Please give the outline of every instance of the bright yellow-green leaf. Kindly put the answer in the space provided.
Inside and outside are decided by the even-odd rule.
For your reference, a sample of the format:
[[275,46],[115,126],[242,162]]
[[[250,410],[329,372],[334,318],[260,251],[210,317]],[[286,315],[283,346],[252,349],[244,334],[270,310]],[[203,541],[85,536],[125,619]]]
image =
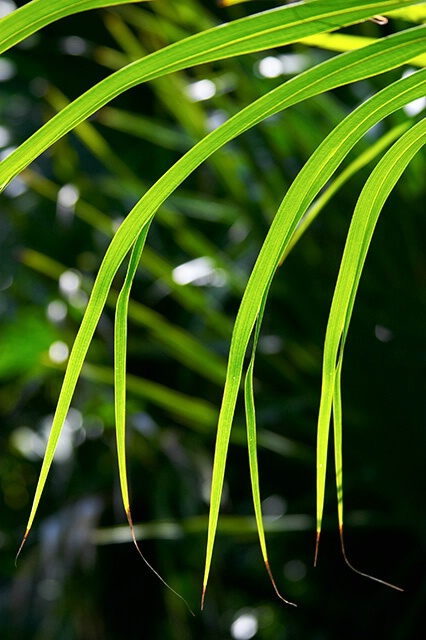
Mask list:
[[93,9],[110,6],[115,6],[132,2],[141,2],[149,0],[80,0],[77,2],[74,0],[33,0],[2,18],[0,21],[0,54],[25,39],[45,26],[62,18],[73,14]]
[[[347,559],[343,541],[342,414],[340,383],[343,354],[356,295],[363,267],[379,215],[391,191],[409,162],[426,142],[426,118],[410,129],[391,147],[372,172],[363,189],[356,206],[347,238],[328,320],[324,350],[323,385],[318,426],[318,466],[325,471],[320,474],[318,491],[322,496],[324,489],[327,442],[332,408],[333,412],[335,447],[335,459],[339,524],[343,554],[349,566],[353,569]],[[320,533],[322,512],[318,511],[317,534]],[[361,574],[391,587],[400,588],[363,573]]]
[[[106,78],[81,96],[55,116],[2,162],[2,170],[0,176],[0,192],[22,170],[51,145],[72,129],[122,92],[138,84],[190,66],[289,44],[311,35],[331,31],[339,27],[358,22],[380,11],[388,11],[404,5],[413,4],[411,0],[334,0],[332,4],[327,0],[315,0],[299,4],[294,4],[252,16],[210,29],[169,46],[127,66]],[[47,0],[37,0],[44,7]],[[13,14],[3,19],[12,18]]]
[[[130,288],[152,219],[168,197],[199,165],[233,139],[277,112],[334,88],[392,70],[424,54],[426,43],[426,28],[416,27],[380,40],[331,59],[291,79],[246,107],[195,145],[148,190],[128,215],[112,240],[99,270],[88,305],[70,355],[24,539],[32,526],[56,447],[91,340],[104,307],[111,295],[111,284],[120,266],[133,249],[123,289],[117,300],[115,366],[117,439],[123,501],[132,528],[128,495],[124,441],[125,431],[125,394],[133,379],[126,376],[126,338]],[[253,351],[246,378],[246,413],[254,507],[261,548],[265,563],[270,573],[261,511],[253,385],[254,356],[269,288],[277,268],[288,250],[297,227],[319,193],[354,146],[369,129],[395,110],[424,95],[426,88],[426,72],[422,70],[389,86],[363,104],[340,123],[321,144],[290,187],[273,221],[245,290],[233,331],[223,398],[219,419],[213,472],[205,570],[203,584],[203,602],[208,581],[217,526],[230,436],[237,396],[240,389],[245,355],[254,330]],[[290,44],[310,37],[321,38],[322,46],[327,46],[322,34],[398,9],[411,9],[417,3],[410,0],[312,0],[281,7],[210,29],[173,44],[128,65],[109,76],[63,109],[2,162],[0,168],[0,186],[1,190],[45,150],[114,98],[133,86],[196,65]],[[343,350],[358,283],[369,242],[378,215],[389,192],[409,160],[423,141],[425,130],[416,124],[394,145],[374,171],[356,208],[358,245],[349,237],[338,286],[330,316],[324,353],[324,371],[319,422],[317,456],[317,529],[319,538],[322,519],[330,416],[334,410],[339,521],[343,527],[340,376]],[[77,11],[120,3],[94,0],[73,3],[68,0],[34,0],[0,21],[0,45],[3,51],[50,22]],[[200,297],[185,290],[187,307],[206,313]],[[160,258],[145,248],[145,260],[167,277]],[[229,331],[220,315],[209,312],[223,336]],[[98,139],[86,128],[86,140],[102,154]],[[122,24],[117,19],[109,24],[119,40],[123,35]],[[194,415],[194,401],[179,406],[180,413]],[[144,392],[153,396],[162,392],[154,387]],[[161,401],[173,403],[177,398],[171,394]],[[131,54],[140,50],[138,43],[133,41]],[[350,46],[340,39],[341,49]],[[236,4],[238,0],[229,0],[223,4]]]
[[[212,482],[211,501],[206,562],[203,589],[204,596],[209,574],[220,505],[231,426],[243,367],[244,358],[252,331],[261,307],[263,296],[267,294],[273,275],[298,223],[315,197],[353,146],[376,122],[408,102],[415,96],[420,97],[426,86],[426,71],[422,70],[393,84],[363,104],[334,129],[314,154],[293,182],[274,219],[248,282],[235,323],[228,364],[228,371],[219,419]],[[324,494],[328,437],[328,430],[318,440],[317,485],[317,532],[321,529]],[[324,402],[323,411],[331,412],[333,386],[325,389],[323,381],[322,398]],[[404,83],[411,79],[416,87]],[[330,356],[325,351],[325,358]]]

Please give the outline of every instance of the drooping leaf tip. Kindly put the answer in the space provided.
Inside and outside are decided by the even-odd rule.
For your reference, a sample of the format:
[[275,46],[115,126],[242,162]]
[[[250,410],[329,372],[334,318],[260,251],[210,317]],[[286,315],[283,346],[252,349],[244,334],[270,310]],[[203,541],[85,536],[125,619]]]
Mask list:
[[294,603],[289,601],[282,596],[277,587],[271,570],[269,565],[269,561],[265,558],[265,566],[267,571],[273,587],[276,594],[285,604],[292,606],[297,607],[297,604]]
[[126,507],[125,510],[128,522],[131,532],[132,539],[138,553],[143,561],[146,565],[157,577],[163,585],[179,598],[185,605],[193,617],[195,617],[195,613],[193,612],[185,598],[179,594],[176,590],[171,587],[153,567],[146,558],[142,552],[137,541],[130,509],[129,507]]
[[347,557],[344,543],[343,532],[343,526],[340,526],[339,529],[341,545],[342,553],[345,562],[348,567],[353,571],[359,575],[374,581],[378,583],[391,588],[400,592],[404,592],[404,589],[383,580],[375,577],[369,574],[363,572],[355,568],[350,562]]
[[203,585],[201,600],[201,604],[200,608],[202,612],[204,608],[205,595],[206,591],[206,585]]
[[321,532],[320,530],[317,530],[316,537],[315,549],[314,560],[314,567],[316,567],[317,563],[318,556],[319,544]]
[[139,554],[146,563],[146,560],[143,555],[139,547],[138,542],[137,542],[132,518],[130,508],[128,505],[127,507],[125,507],[126,516],[128,521],[128,524],[130,529],[133,542]]
[[26,529],[26,530],[21,543],[19,547],[18,551],[15,557],[15,567],[17,567],[17,565],[18,559],[23,548],[28,537],[30,529]]

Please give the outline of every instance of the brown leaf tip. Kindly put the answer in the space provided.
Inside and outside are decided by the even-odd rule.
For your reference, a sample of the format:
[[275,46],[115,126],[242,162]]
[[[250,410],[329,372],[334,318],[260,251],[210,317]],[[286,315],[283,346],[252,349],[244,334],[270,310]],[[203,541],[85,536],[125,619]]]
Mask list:
[[267,570],[270,579],[275,592],[278,597],[286,604],[292,606],[297,607],[297,605],[296,604],[289,601],[282,596],[277,587],[273,576],[269,565],[269,561],[265,559],[265,566]]
[[347,566],[353,571],[359,575],[374,581],[387,587],[389,587],[400,592],[404,592],[404,589],[397,586],[393,584],[358,570],[351,563],[348,559],[345,548],[343,534],[343,525],[339,529],[340,534],[341,548],[344,560]]
[[19,556],[28,537],[30,529],[26,529],[26,530],[19,548],[15,558],[15,567],[17,567],[17,564]]
[[316,538],[315,548],[314,561],[314,567],[316,567],[317,563],[319,546],[320,536],[320,531],[317,531]]

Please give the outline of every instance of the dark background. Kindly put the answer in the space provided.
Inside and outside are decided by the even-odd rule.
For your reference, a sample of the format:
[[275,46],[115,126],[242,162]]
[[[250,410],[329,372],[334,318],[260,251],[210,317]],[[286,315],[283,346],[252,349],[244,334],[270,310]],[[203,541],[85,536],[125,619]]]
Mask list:
[[[401,76],[401,70],[298,105],[239,138],[193,174],[167,203],[154,222],[133,291],[133,300],[160,314],[150,323],[134,316],[129,319],[129,374],[162,385],[161,399],[170,389],[185,395],[188,409],[184,415],[179,397],[168,410],[137,380],[128,392],[128,459],[133,516],[142,550],[156,570],[187,600],[196,617],[147,569],[131,543],[120,499],[115,447],[112,375],[113,307],[105,310],[88,356],[90,365],[79,382],[57,461],[53,464],[31,535],[15,569],[14,563],[32,502],[48,425],[59,393],[64,367],[48,358],[50,344],[59,341],[71,346],[94,278],[113,229],[152,183],[219,119],[233,113],[287,77],[268,79],[256,74],[261,54],[205,66],[131,90],[111,103],[121,116],[121,131],[108,108],[98,112],[90,122],[105,148],[73,132],[57,143],[5,191],[0,200],[0,635],[2,639],[117,639],[129,636],[153,639],[235,638],[332,640],[382,638],[397,640],[423,638],[426,597],[425,566],[425,216],[425,158],[421,155],[412,162],[386,204],[370,250],[357,299],[345,357],[343,377],[345,518],[347,554],[356,568],[405,588],[402,594],[356,575],[345,566],[340,550],[331,454],[324,523],[318,565],[314,570],[315,442],[321,378],[321,357],[327,317],[350,216],[371,167],[361,170],[332,200],[278,272],[270,293],[256,365],[256,401],[259,435],[259,466],[270,562],[278,587],[298,608],[285,607],[275,596],[262,562],[253,519],[242,400],[238,406],[227,469],[225,494],[204,613],[199,612],[206,537],[207,502],[216,422],[232,325],[244,286],[270,222],[292,178],[332,127],[365,97]],[[70,100],[131,59],[207,26],[273,4],[253,3],[225,11],[207,2],[156,3],[88,13],[53,24],[3,56],[8,65],[0,86],[1,154],[20,144],[61,106],[61,94]],[[171,277],[173,268],[201,256],[211,256],[219,280],[178,286]],[[184,88],[207,77],[220,88],[212,99],[191,103]],[[182,356],[170,327],[187,332],[205,352],[199,364],[194,348]],[[368,22],[349,31],[375,36],[407,25],[396,21],[384,28]],[[68,269],[82,278],[74,295],[59,286],[59,276]],[[358,146],[358,152],[407,116],[399,112]],[[308,66],[329,55],[298,45],[284,52],[305,55]],[[64,207],[57,191],[66,184],[78,189],[78,203]],[[53,318],[51,302],[59,303],[62,319]]]

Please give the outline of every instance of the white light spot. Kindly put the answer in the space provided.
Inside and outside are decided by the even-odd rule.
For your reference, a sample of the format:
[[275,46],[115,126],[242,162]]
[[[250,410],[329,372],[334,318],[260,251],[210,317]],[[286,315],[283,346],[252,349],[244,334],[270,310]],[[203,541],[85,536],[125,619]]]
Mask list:
[[81,282],[81,275],[77,271],[71,270],[67,270],[60,275],[59,282],[59,288],[62,294],[66,296],[71,296],[69,295],[74,294],[79,290]]
[[305,563],[299,560],[293,560],[285,564],[284,569],[284,574],[287,579],[291,581],[296,582],[302,580],[306,575],[307,571]]
[[9,80],[14,76],[16,72],[16,68],[13,62],[5,58],[0,58],[0,82]]
[[291,75],[299,73],[306,69],[309,65],[309,57],[303,54],[284,54],[279,56],[268,56],[262,59],[257,65],[256,73],[262,77],[269,78],[275,78],[281,75]]
[[16,429],[12,432],[10,437],[11,445],[23,456],[29,460],[38,460],[43,456],[45,447],[43,440],[38,434],[28,427],[22,426]]
[[77,56],[85,54],[88,50],[88,45],[86,41],[82,38],[77,36],[68,36],[70,37],[63,38],[61,42],[61,49],[64,53]]
[[55,300],[48,304],[46,314],[49,320],[53,322],[60,322],[64,320],[67,314],[67,306],[63,301],[59,300]]
[[0,147],[4,147],[8,145],[10,143],[11,137],[10,132],[6,127],[2,126],[0,126]]
[[384,343],[389,342],[393,339],[394,335],[392,331],[388,328],[384,326],[380,325],[376,325],[374,329],[375,335],[375,336],[379,341],[384,342]]
[[68,357],[69,353],[68,346],[64,342],[60,341],[56,341],[50,345],[49,352],[49,357],[52,362],[57,363],[62,363],[66,361]]
[[237,617],[231,626],[231,633],[232,637],[236,640],[249,640],[255,636],[258,630],[258,623],[257,619],[253,613],[243,613]]
[[[402,108],[408,116],[414,116],[421,112],[425,108],[426,104],[426,97],[422,97],[410,102]],[[404,70],[401,77],[404,79],[410,76],[417,71],[413,68],[410,67]]]
[[0,0],[0,18],[4,17],[9,14],[13,12],[17,8],[15,3],[11,0]]
[[283,67],[283,73],[287,75],[297,74],[307,69],[310,63],[309,57],[303,54],[284,54],[279,57]]
[[273,78],[277,77],[282,74],[283,70],[282,64],[279,58],[273,56],[269,56],[264,58],[259,62],[258,67],[258,71],[260,75],[266,78]]
[[216,86],[214,82],[208,79],[202,79],[204,80],[197,81],[190,84],[186,87],[186,91],[187,95],[193,102],[204,101],[209,99],[213,97],[216,93]]
[[410,102],[403,107],[404,112],[409,116],[414,116],[418,114],[426,108],[426,97],[421,97],[417,99]]
[[58,205],[63,207],[68,208],[74,207],[79,198],[79,191],[77,187],[71,184],[67,184],[59,189],[57,199]]
[[201,257],[182,264],[175,268],[172,273],[172,278],[177,284],[182,285],[192,284],[196,286],[223,286],[226,281],[226,275],[223,270],[215,268],[212,260],[208,257]]
[[[408,116],[414,116],[421,112],[426,106],[426,97],[422,97],[410,102],[402,108]],[[405,69],[401,77],[406,78],[412,75],[416,70],[410,67]]]
[[[20,427],[14,430],[11,435],[11,445],[25,457],[30,460],[35,460],[43,458],[50,433],[53,419],[53,415],[48,415],[43,418],[40,425],[40,434],[26,426]],[[84,440],[86,435],[83,425],[83,420],[81,412],[71,407],[63,424],[63,428],[55,452],[54,463],[67,461],[72,455],[74,446],[81,444]]]
[[79,198],[79,190],[73,184],[67,184],[59,189],[57,196],[56,212],[59,219],[62,223],[67,224],[71,222],[74,216],[75,205]]

